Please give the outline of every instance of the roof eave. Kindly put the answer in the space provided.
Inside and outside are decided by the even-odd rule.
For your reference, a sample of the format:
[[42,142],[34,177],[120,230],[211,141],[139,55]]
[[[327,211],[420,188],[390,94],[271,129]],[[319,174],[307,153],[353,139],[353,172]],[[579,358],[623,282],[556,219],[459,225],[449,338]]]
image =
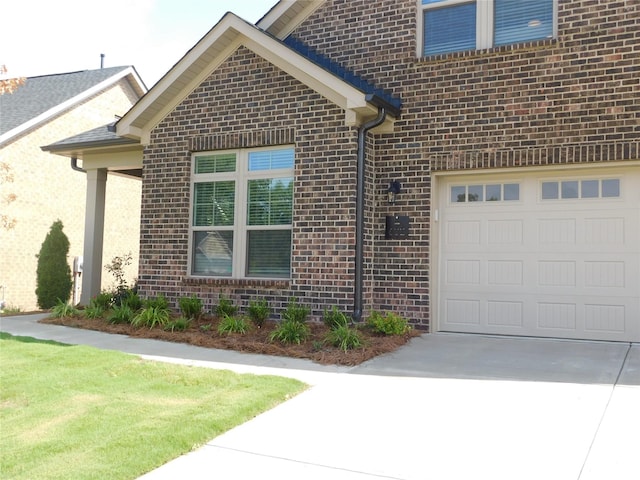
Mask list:
[[[117,122],[116,129],[119,136],[137,139],[145,145],[149,143],[151,130],[167,116],[177,105],[200,85],[209,75],[242,45],[300,81],[345,110],[345,120],[348,125],[357,125],[377,114],[377,106],[367,100],[368,95],[330,72],[289,48],[277,39],[243,20],[234,14],[228,12],[213,29],[197,44],[133,107]],[[399,111],[392,107],[388,113],[393,117],[397,117]],[[369,97],[376,101],[382,100],[375,96]]]

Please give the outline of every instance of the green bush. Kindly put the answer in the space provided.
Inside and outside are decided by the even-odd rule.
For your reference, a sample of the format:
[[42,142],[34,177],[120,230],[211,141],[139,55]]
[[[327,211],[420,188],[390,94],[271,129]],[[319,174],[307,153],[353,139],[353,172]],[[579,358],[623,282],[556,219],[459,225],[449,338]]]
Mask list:
[[218,326],[218,331],[219,335],[235,333],[245,334],[248,330],[248,325],[246,321],[243,317],[239,317],[224,315]]
[[309,338],[310,334],[310,330],[309,326],[302,322],[294,320],[283,320],[269,336],[269,340],[272,341],[276,340],[284,344],[301,344]]
[[170,322],[170,314],[169,310],[161,305],[154,306],[147,306],[136,314],[131,321],[131,324],[136,327],[147,327],[150,329],[158,326],[163,328]]
[[335,328],[331,329],[327,335],[326,339],[328,343],[345,351],[352,349],[363,347],[363,340],[360,332],[355,329],[345,325],[342,325]]
[[96,319],[101,318],[103,317],[105,313],[105,309],[99,305],[91,304],[85,308],[84,311],[84,316],[87,318],[92,319]]
[[135,291],[131,289],[125,291],[125,294],[121,298],[121,304],[128,306],[131,310],[135,312],[139,310],[143,307],[143,301]]
[[89,306],[93,306],[100,307],[104,310],[108,310],[111,306],[113,301],[113,297],[112,293],[106,292],[102,292],[95,297],[91,299]]
[[226,315],[227,316],[232,317],[236,314],[238,309],[231,300],[221,295],[218,304],[215,309],[215,312],[218,317],[222,318]]
[[300,305],[294,297],[289,303],[284,311],[283,310],[282,316],[283,320],[301,323],[305,322],[310,312],[309,308],[303,305]]
[[164,326],[164,330],[173,332],[178,331],[186,331],[189,326],[191,322],[191,318],[180,317],[170,321]]
[[158,310],[163,310],[169,313],[169,305],[167,299],[163,295],[159,295],[158,297],[145,299],[143,302],[143,306],[146,308],[154,308]]
[[80,315],[80,311],[73,306],[60,300],[59,299],[55,306],[51,310],[51,316],[56,318],[71,317],[75,317]]
[[339,309],[335,306],[330,310],[326,310],[323,315],[323,323],[329,328],[333,330],[339,327],[345,327],[349,325],[350,321],[349,317],[344,313],[338,310]]
[[129,306],[125,305],[118,306],[114,306],[112,311],[108,318],[108,322],[114,324],[118,324],[131,323],[134,315],[134,312]]
[[38,306],[43,309],[49,309],[55,306],[58,301],[65,303],[69,300],[72,286],[71,270],[67,261],[70,243],[63,231],[62,221],[58,220],[53,223],[42,244],[38,257],[36,277],[36,293]]
[[189,297],[181,297],[178,302],[179,303],[179,307],[183,315],[187,318],[196,319],[200,317],[202,313],[203,305],[201,300],[195,295]]
[[367,325],[376,333],[387,335],[402,335],[412,330],[412,326],[408,325],[406,320],[400,316],[391,312],[387,312],[384,316],[381,312],[373,311],[367,321]]
[[266,299],[262,298],[262,299],[255,301],[251,301],[248,307],[247,312],[249,316],[256,326],[261,328],[266,320],[271,314],[271,308],[269,307]]

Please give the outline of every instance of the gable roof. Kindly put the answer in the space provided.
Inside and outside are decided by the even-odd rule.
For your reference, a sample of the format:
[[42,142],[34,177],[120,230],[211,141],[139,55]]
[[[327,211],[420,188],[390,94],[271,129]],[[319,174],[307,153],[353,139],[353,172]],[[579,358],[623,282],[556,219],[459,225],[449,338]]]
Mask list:
[[[358,125],[378,114],[378,107],[389,108],[388,124],[399,114],[399,104],[380,97],[379,92],[367,87],[366,82],[357,81],[356,75],[348,81],[344,68],[341,72],[329,70],[330,64],[319,60],[319,56],[314,57],[304,56],[302,48],[295,49],[270,33],[261,29],[260,25],[272,27],[282,35],[313,12],[323,2],[304,0],[289,0],[279,2],[256,26],[249,23],[232,13],[228,13],[141,99],[116,123],[117,135],[138,139],[145,145],[149,143],[151,130],[159,123],[185,98],[192,92],[214,71],[241,46],[247,48],[345,110],[345,124]],[[279,22],[275,12],[291,18],[287,21]]]
[[101,91],[113,85],[123,78],[127,78],[137,95],[141,97],[148,90],[132,66],[121,66],[95,70],[90,70],[26,78],[26,82],[13,93],[0,96],[0,145],[10,140],[16,136],[47,121]]

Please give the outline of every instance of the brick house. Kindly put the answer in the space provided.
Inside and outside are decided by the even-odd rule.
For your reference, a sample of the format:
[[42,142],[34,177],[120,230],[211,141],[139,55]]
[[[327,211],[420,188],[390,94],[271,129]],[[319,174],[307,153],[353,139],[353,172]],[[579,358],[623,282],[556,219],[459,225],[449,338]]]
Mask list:
[[[1,298],[8,306],[17,307],[24,311],[37,308],[35,291],[36,283],[37,254],[53,222],[59,219],[63,221],[64,231],[70,241],[69,263],[83,254],[87,178],[85,173],[73,170],[69,161],[42,151],[40,147],[114,121],[116,115],[123,115],[146,92],[146,88],[132,67],[114,67],[109,68],[27,78],[25,83],[13,93],[0,95],[0,161],[7,165],[14,181],[2,183],[2,194],[16,194],[16,200],[2,207],[3,214],[17,221],[10,230],[0,229],[0,272]],[[127,277],[133,279],[137,274],[141,181],[137,178],[109,175],[106,215],[111,228],[105,233],[104,257],[99,259],[103,266],[117,255],[133,252],[136,262],[127,270]],[[113,279],[106,278],[99,287],[109,287]],[[75,165],[82,168],[81,159]]]
[[212,306],[222,294],[242,305],[264,296],[278,309],[295,296],[317,315],[336,304],[360,320],[373,310],[392,310],[429,330],[630,341],[640,341],[640,5],[639,1],[598,2],[591,0],[486,1],[456,0],[298,0],[279,2],[254,26],[229,12],[116,125],[117,135],[145,146],[138,160],[143,170],[139,282],[144,295],[178,296],[196,294]]

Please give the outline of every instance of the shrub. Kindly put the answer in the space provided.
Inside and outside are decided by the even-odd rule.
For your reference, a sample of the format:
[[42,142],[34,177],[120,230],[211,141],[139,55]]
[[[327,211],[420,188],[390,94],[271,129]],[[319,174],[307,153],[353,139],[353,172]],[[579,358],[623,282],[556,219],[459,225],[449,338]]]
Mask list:
[[387,335],[402,335],[410,331],[412,327],[408,325],[406,320],[400,316],[391,312],[388,312],[384,315],[379,312],[373,312],[367,321],[367,325],[376,333]]
[[157,326],[164,327],[170,322],[170,314],[169,310],[161,305],[157,305],[155,306],[147,306],[134,316],[130,323],[136,327],[147,327],[150,329]]
[[160,310],[165,310],[168,314],[169,310],[169,305],[167,299],[162,295],[156,296],[158,297],[145,299],[143,303],[145,308],[154,308]]
[[164,330],[173,332],[176,331],[186,331],[189,326],[192,320],[190,318],[180,317],[170,321],[164,326]]
[[114,303],[121,306],[123,299],[129,295],[130,289],[125,279],[125,268],[132,263],[132,253],[130,252],[124,255],[113,257],[110,264],[105,265],[105,269],[114,277],[115,284]]
[[345,327],[349,325],[350,321],[349,317],[344,313],[338,310],[339,309],[335,306],[330,310],[326,310],[323,315],[323,323],[329,328],[333,330],[339,327]]
[[303,305],[298,304],[297,300],[294,297],[289,303],[286,308],[283,312],[282,315],[283,320],[301,323],[305,322],[310,312],[309,308]]
[[355,329],[345,325],[344,325],[331,329],[327,335],[326,340],[332,345],[341,349],[346,352],[348,350],[363,347],[363,341],[361,333]]
[[70,317],[74,317],[80,315],[80,311],[73,306],[60,300],[56,304],[51,310],[51,316],[57,318]]
[[125,295],[121,297],[121,304],[128,306],[131,310],[135,312],[141,309],[143,305],[143,301],[135,291],[131,289],[126,291]]
[[108,322],[114,324],[131,323],[134,315],[133,310],[129,306],[125,305],[115,306],[112,311],[108,318]]
[[187,318],[196,319],[201,316],[203,307],[202,302],[197,296],[194,295],[190,297],[181,297],[179,300],[179,307],[183,315]]
[[283,320],[269,336],[269,340],[272,341],[277,340],[284,344],[300,344],[308,339],[310,335],[310,330],[309,326],[302,322],[294,320]]
[[53,223],[42,244],[38,258],[37,266],[36,289],[37,303],[43,309],[53,308],[58,300],[65,303],[69,300],[72,286],[71,270],[67,261],[70,243],[63,231],[62,221],[58,220]]
[[216,307],[215,312],[218,317],[222,318],[226,315],[231,317],[235,315],[238,309],[237,306],[233,305],[232,301],[221,295],[219,301],[218,305]]
[[110,308],[112,304],[113,300],[113,295],[108,292],[104,292],[97,295],[96,297],[92,298],[89,305],[92,306],[101,307],[104,311]]
[[85,308],[84,313],[85,317],[91,319],[93,319],[102,318],[105,312],[105,310],[102,306],[98,305],[91,304]]
[[247,310],[248,315],[254,323],[256,325],[260,328],[269,317],[271,313],[271,308],[269,307],[266,299],[263,298],[257,301],[251,301]]

